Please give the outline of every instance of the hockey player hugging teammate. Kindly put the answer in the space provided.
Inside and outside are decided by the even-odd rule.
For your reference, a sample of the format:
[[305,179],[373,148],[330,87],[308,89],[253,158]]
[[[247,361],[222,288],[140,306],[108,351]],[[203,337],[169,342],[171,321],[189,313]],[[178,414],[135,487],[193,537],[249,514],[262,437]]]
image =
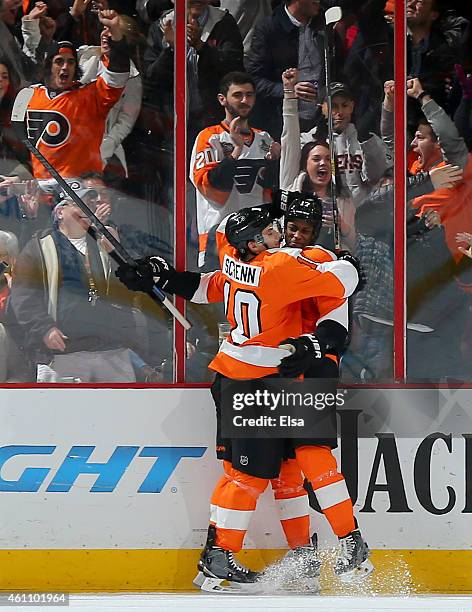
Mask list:
[[[198,303],[224,301],[232,331],[209,366],[217,373],[212,391],[217,413],[217,456],[222,459],[225,473],[218,483],[212,496],[209,535],[199,565],[198,583],[206,590],[221,590],[223,580],[238,587],[256,582],[260,575],[242,566],[233,555],[242,548],[244,536],[260,495],[271,481],[277,498],[286,506],[301,505],[305,493],[300,485],[302,472],[317,494],[322,509],[341,542],[341,551],[336,564],[336,572],[344,579],[366,576],[373,569],[368,558],[368,549],[357,527],[343,475],[339,473],[330,447],[310,440],[294,440],[293,459],[286,461],[285,441],[277,439],[223,439],[220,432],[221,402],[221,386],[225,379],[256,379],[273,375],[297,375],[297,368],[306,371],[306,364],[323,359],[334,350],[328,345],[331,341],[321,325],[316,334],[305,334],[301,304],[303,300],[322,298],[345,300],[355,290],[358,280],[356,260],[347,254],[324,256],[320,263],[320,249],[279,249],[281,235],[269,211],[261,208],[246,208],[229,216],[224,231],[216,234],[226,240],[223,269],[205,274],[177,272],[161,258],[151,257],[137,262],[137,267],[122,265],[116,273],[130,289],[147,291],[155,282],[168,293],[174,293]],[[310,543],[306,509],[284,517],[283,526],[291,549],[307,551],[310,559],[316,556],[316,547]],[[287,496],[278,495],[273,482],[284,478],[292,492]],[[246,308],[257,308],[255,316],[243,318],[239,310],[247,293]],[[311,563],[313,583],[318,580],[319,564]],[[282,343],[292,343],[294,355],[278,346]],[[295,532],[290,530],[290,520],[298,516]],[[247,282],[252,279],[249,292],[252,298],[250,305]],[[248,329],[244,320],[252,322]]]

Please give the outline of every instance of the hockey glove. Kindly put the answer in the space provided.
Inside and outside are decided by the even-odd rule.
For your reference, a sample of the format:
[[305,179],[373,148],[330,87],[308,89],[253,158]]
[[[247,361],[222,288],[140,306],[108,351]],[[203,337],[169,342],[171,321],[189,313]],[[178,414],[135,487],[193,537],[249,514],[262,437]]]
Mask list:
[[271,207],[271,213],[276,217],[281,217],[286,213],[288,208],[293,200],[295,196],[300,196],[299,192],[292,192],[285,190],[277,189],[273,191]]
[[357,272],[359,280],[355,291],[360,291],[364,287],[366,283],[366,279],[361,267],[359,259],[351,254],[348,250],[342,250],[337,253],[338,260],[347,261],[353,265]]
[[326,352],[326,345],[313,334],[304,334],[297,338],[288,338],[281,342],[279,346],[286,345],[292,345],[295,349],[294,353],[282,359],[278,367],[279,372],[282,377],[293,378],[297,377],[303,374],[319,360],[323,359]]
[[169,281],[175,273],[175,269],[163,258],[159,256],[152,256],[136,260],[135,266],[125,263],[120,264],[115,274],[126,287],[133,291],[141,291],[147,293],[151,292],[155,284],[164,290]]

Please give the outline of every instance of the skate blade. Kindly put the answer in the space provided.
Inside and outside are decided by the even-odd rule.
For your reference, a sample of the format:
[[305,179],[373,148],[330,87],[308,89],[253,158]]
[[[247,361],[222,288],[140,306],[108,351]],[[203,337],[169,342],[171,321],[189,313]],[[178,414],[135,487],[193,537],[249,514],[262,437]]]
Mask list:
[[196,587],[201,588],[205,580],[205,576],[204,575],[200,570],[193,580],[193,583]]
[[[255,583],[236,583],[220,578],[206,577],[202,574],[204,579],[200,587],[201,590],[206,592],[213,593],[252,594],[256,593],[262,588]],[[199,577],[197,576],[195,580]]]
[[339,575],[338,576],[343,583],[348,583],[362,581],[373,572],[374,568],[373,564],[372,564],[368,558],[360,566],[349,572],[344,573]]

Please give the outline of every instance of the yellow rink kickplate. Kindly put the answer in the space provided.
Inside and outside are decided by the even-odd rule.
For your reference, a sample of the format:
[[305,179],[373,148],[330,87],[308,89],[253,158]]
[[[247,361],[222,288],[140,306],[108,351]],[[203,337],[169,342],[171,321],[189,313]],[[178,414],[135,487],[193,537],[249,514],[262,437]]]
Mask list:
[[[0,550],[0,591],[126,592],[136,592],[191,591],[197,563],[200,550],[147,550]],[[336,551],[322,551],[323,568],[321,578],[321,593],[325,595],[349,594],[368,595],[401,595],[439,593],[448,594],[472,594],[472,551],[424,550],[373,550],[371,557],[376,571],[360,585],[343,585],[334,576],[331,570]],[[283,550],[247,550],[238,555],[242,562],[253,569],[261,569],[281,557]]]

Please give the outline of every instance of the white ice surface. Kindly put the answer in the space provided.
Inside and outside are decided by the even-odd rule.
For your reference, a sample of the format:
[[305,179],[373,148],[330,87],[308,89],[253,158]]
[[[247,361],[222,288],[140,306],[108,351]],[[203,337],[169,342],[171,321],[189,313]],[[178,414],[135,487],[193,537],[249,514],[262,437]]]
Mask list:
[[[350,612],[399,612],[421,611],[436,612],[472,612],[472,597],[441,596],[389,597],[335,597],[313,596],[269,596],[259,597],[249,596],[190,594],[131,594],[129,595],[93,595],[85,596],[71,595],[70,600],[70,608],[82,609],[91,612],[107,611],[124,612],[139,611],[145,609],[157,612],[178,611],[207,612],[215,611],[222,612],[240,612],[246,610],[253,612],[272,610],[276,611],[295,610],[299,612],[319,611]],[[25,607],[21,606],[1,606],[2,610],[30,612],[34,610],[39,611],[57,612],[66,611],[66,607],[48,606]]]

